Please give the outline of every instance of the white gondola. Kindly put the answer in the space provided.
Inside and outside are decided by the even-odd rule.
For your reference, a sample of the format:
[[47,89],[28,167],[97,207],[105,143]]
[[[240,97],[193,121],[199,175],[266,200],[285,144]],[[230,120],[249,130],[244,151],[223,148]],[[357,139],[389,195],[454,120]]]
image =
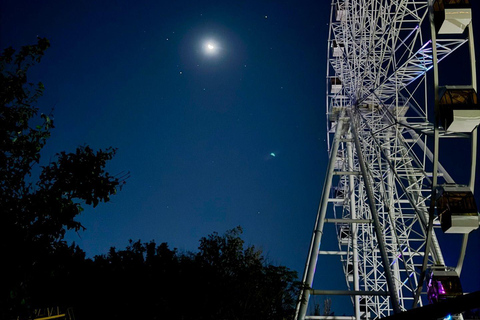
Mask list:
[[[334,98],[333,96],[330,104],[331,108],[329,114],[329,119],[330,121],[334,121],[336,122],[341,113],[341,111],[345,109],[345,106],[349,105],[348,104],[349,98],[345,95],[335,94]],[[336,124],[335,122],[335,128],[336,126],[337,122]],[[334,132],[336,131],[331,131]]]
[[348,244],[350,240],[350,226],[348,225],[342,225],[340,228],[339,235],[340,233],[340,243],[343,245],[348,245]]
[[458,233],[463,234],[471,232],[479,227],[479,217],[474,197],[469,187],[452,184],[446,184],[448,185],[443,185],[438,188],[437,205],[437,212],[440,219],[442,230],[446,233]]
[[347,278],[349,282],[353,282],[354,279],[353,274],[353,265],[350,261],[348,264],[347,262]]
[[443,301],[457,297],[463,295],[463,291],[458,274],[456,272],[453,268],[442,266],[434,266],[427,274],[427,295],[430,303],[435,303]]
[[342,43],[338,43],[337,41],[333,40],[332,43],[331,48],[332,46],[332,56],[335,57],[340,57],[343,55],[344,49],[344,44]]
[[346,21],[346,15],[345,4],[343,3],[339,3],[341,4],[337,4],[336,11],[336,20],[339,21]]
[[330,127],[329,132],[331,133],[335,133],[337,125],[337,121],[331,121],[330,123]]
[[439,104],[440,120],[440,124],[445,130],[453,132],[471,132],[474,128],[480,124],[480,109],[477,103],[477,95],[474,89],[470,88],[450,87],[444,87]]
[[338,78],[332,78],[331,81],[331,92],[332,94],[336,94],[340,92],[341,92],[342,88],[342,83],[340,79]]
[[467,0],[436,0],[434,3],[434,17],[437,34],[459,34],[463,33],[466,27],[472,21],[472,14],[469,1]]

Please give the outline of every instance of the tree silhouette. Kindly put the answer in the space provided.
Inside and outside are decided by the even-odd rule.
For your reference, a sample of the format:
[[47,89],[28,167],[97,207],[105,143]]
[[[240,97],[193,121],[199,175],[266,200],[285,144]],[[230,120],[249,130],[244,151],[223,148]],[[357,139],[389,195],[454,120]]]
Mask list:
[[293,307],[297,294],[298,284],[294,281],[297,277],[296,273],[283,266],[275,266],[266,262],[261,251],[252,246],[245,247],[244,242],[240,237],[242,229],[238,227],[227,232],[222,236],[214,233],[200,240],[199,252],[195,255],[195,260],[199,269],[203,272],[202,277],[205,283],[201,286],[208,289],[210,294],[203,297],[199,304],[198,308],[202,308],[206,315],[205,319],[282,319],[291,317],[293,313]]
[[266,262],[260,251],[251,246],[245,247],[244,242],[241,238],[242,229],[238,227],[221,235],[215,233],[200,239],[199,252],[179,254],[176,250],[170,250],[165,242],[157,246],[155,242],[143,243],[130,241],[130,245],[124,250],[118,251],[113,247],[107,255],[99,256],[94,258],[91,280],[98,285],[94,292],[80,295],[85,298],[81,306],[77,306],[77,313],[87,311],[83,316],[90,319],[115,318],[170,319],[232,319],[271,319],[280,320],[292,318],[299,286],[296,280],[296,273],[283,266],[275,266]]
[[45,51],[51,45],[47,39],[39,38],[37,44],[22,47],[18,52],[11,47],[4,50],[0,58],[0,205],[2,213],[1,234],[1,249],[7,262],[6,271],[7,276],[6,286],[2,285],[2,312],[19,314],[28,313],[29,284],[32,280],[32,275],[42,269],[42,263],[61,243],[67,229],[79,230],[84,227],[74,218],[83,211],[83,204],[96,206],[100,202],[108,202],[111,195],[115,194],[124,182],[104,170],[107,161],[111,160],[116,150],[112,148],[96,151],[87,146],[80,147],[73,153],[59,152],[56,160],[42,168],[38,180],[33,177],[33,168],[39,164],[41,151],[51,134],[51,130],[54,126],[51,115],[38,114],[39,109],[34,105],[45,89],[42,83],[34,84],[27,81],[27,73],[30,67],[40,61]]

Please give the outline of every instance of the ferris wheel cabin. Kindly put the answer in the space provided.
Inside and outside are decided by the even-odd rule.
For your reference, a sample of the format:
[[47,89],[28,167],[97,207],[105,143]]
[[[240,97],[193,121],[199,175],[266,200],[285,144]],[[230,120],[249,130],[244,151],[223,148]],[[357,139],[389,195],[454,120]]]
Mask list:
[[447,300],[458,296],[463,295],[463,290],[460,281],[459,277],[454,269],[443,266],[434,266],[427,274],[427,295],[430,303],[434,303]]
[[345,4],[343,3],[338,3],[336,7],[336,20],[339,21],[346,21],[347,13],[345,8]]
[[434,19],[436,32],[439,34],[456,34],[463,33],[466,27],[472,21],[472,15],[469,0],[436,0],[433,5],[434,11]]
[[341,78],[336,77],[331,79],[331,92],[332,94],[336,94],[340,92],[341,92],[343,85],[342,87],[342,83],[340,79]]
[[344,48],[344,44],[342,43],[338,43],[337,41],[333,40],[331,45],[332,49],[332,56],[335,57],[341,57],[343,54]]
[[468,88],[444,87],[444,92],[439,103],[439,116],[440,124],[445,130],[453,132],[472,132],[474,128],[480,124],[480,107],[477,102],[477,95],[474,89]]
[[348,245],[350,241],[350,226],[345,224],[340,227],[339,232],[340,243],[343,245]]
[[442,230],[446,233],[458,233],[463,234],[471,232],[479,227],[479,217],[473,193],[468,186],[464,186],[452,184],[446,184],[438,188],[438,195],[436,203],[437,207],[437,212],[440,219]]

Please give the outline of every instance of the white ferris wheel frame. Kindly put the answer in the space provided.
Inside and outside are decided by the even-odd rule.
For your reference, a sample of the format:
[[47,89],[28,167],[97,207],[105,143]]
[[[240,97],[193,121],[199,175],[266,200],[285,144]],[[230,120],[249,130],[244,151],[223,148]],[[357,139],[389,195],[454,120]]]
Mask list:
[[[327,140],[329,162],[304,273],[302,290],[294,319],[376,319],[426,304],[421,294],[426,267],[446,264],[433,226],[439,223],[434,218],[436,189],[439,184],[455,182],[439,161],[439,145],[442,138],[471,138],[471,162],[469,187],[473,193],[476,169],[477,139],[476,127],[471,133],[450,132],[440,128],[435,117],[439,101],[439,63],[459,48],[468,46],[471,69],[471,88],[477,90],[473,30],[471,21],[463,36],[436,37],[433,19],[433,0],[424,1],[406,0],[391,1],[373,0],[332,0],[328,41],[326,102]],[[323,255],[338,255],[342,261],[348,290],[323,290],[312,288],[317,261]],[[306,315],[309,298],[311,294],[351,295],[354,316],[340,317],[336,316]],[[322,250],[321,245],[325,225],[335,226],[338,244],[337,250]],[[460,276],[468,238],[465,233],[456,270]]]

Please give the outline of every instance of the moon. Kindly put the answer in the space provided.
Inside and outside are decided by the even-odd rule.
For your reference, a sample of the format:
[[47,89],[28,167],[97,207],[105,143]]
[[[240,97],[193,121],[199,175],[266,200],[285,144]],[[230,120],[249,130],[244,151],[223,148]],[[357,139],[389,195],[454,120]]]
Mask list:
[[209,56],[213,56],[217,55],[220,51],[220,47],[218,43],[216,41],[212,40],[205,40],[203,44],[203,53]]

